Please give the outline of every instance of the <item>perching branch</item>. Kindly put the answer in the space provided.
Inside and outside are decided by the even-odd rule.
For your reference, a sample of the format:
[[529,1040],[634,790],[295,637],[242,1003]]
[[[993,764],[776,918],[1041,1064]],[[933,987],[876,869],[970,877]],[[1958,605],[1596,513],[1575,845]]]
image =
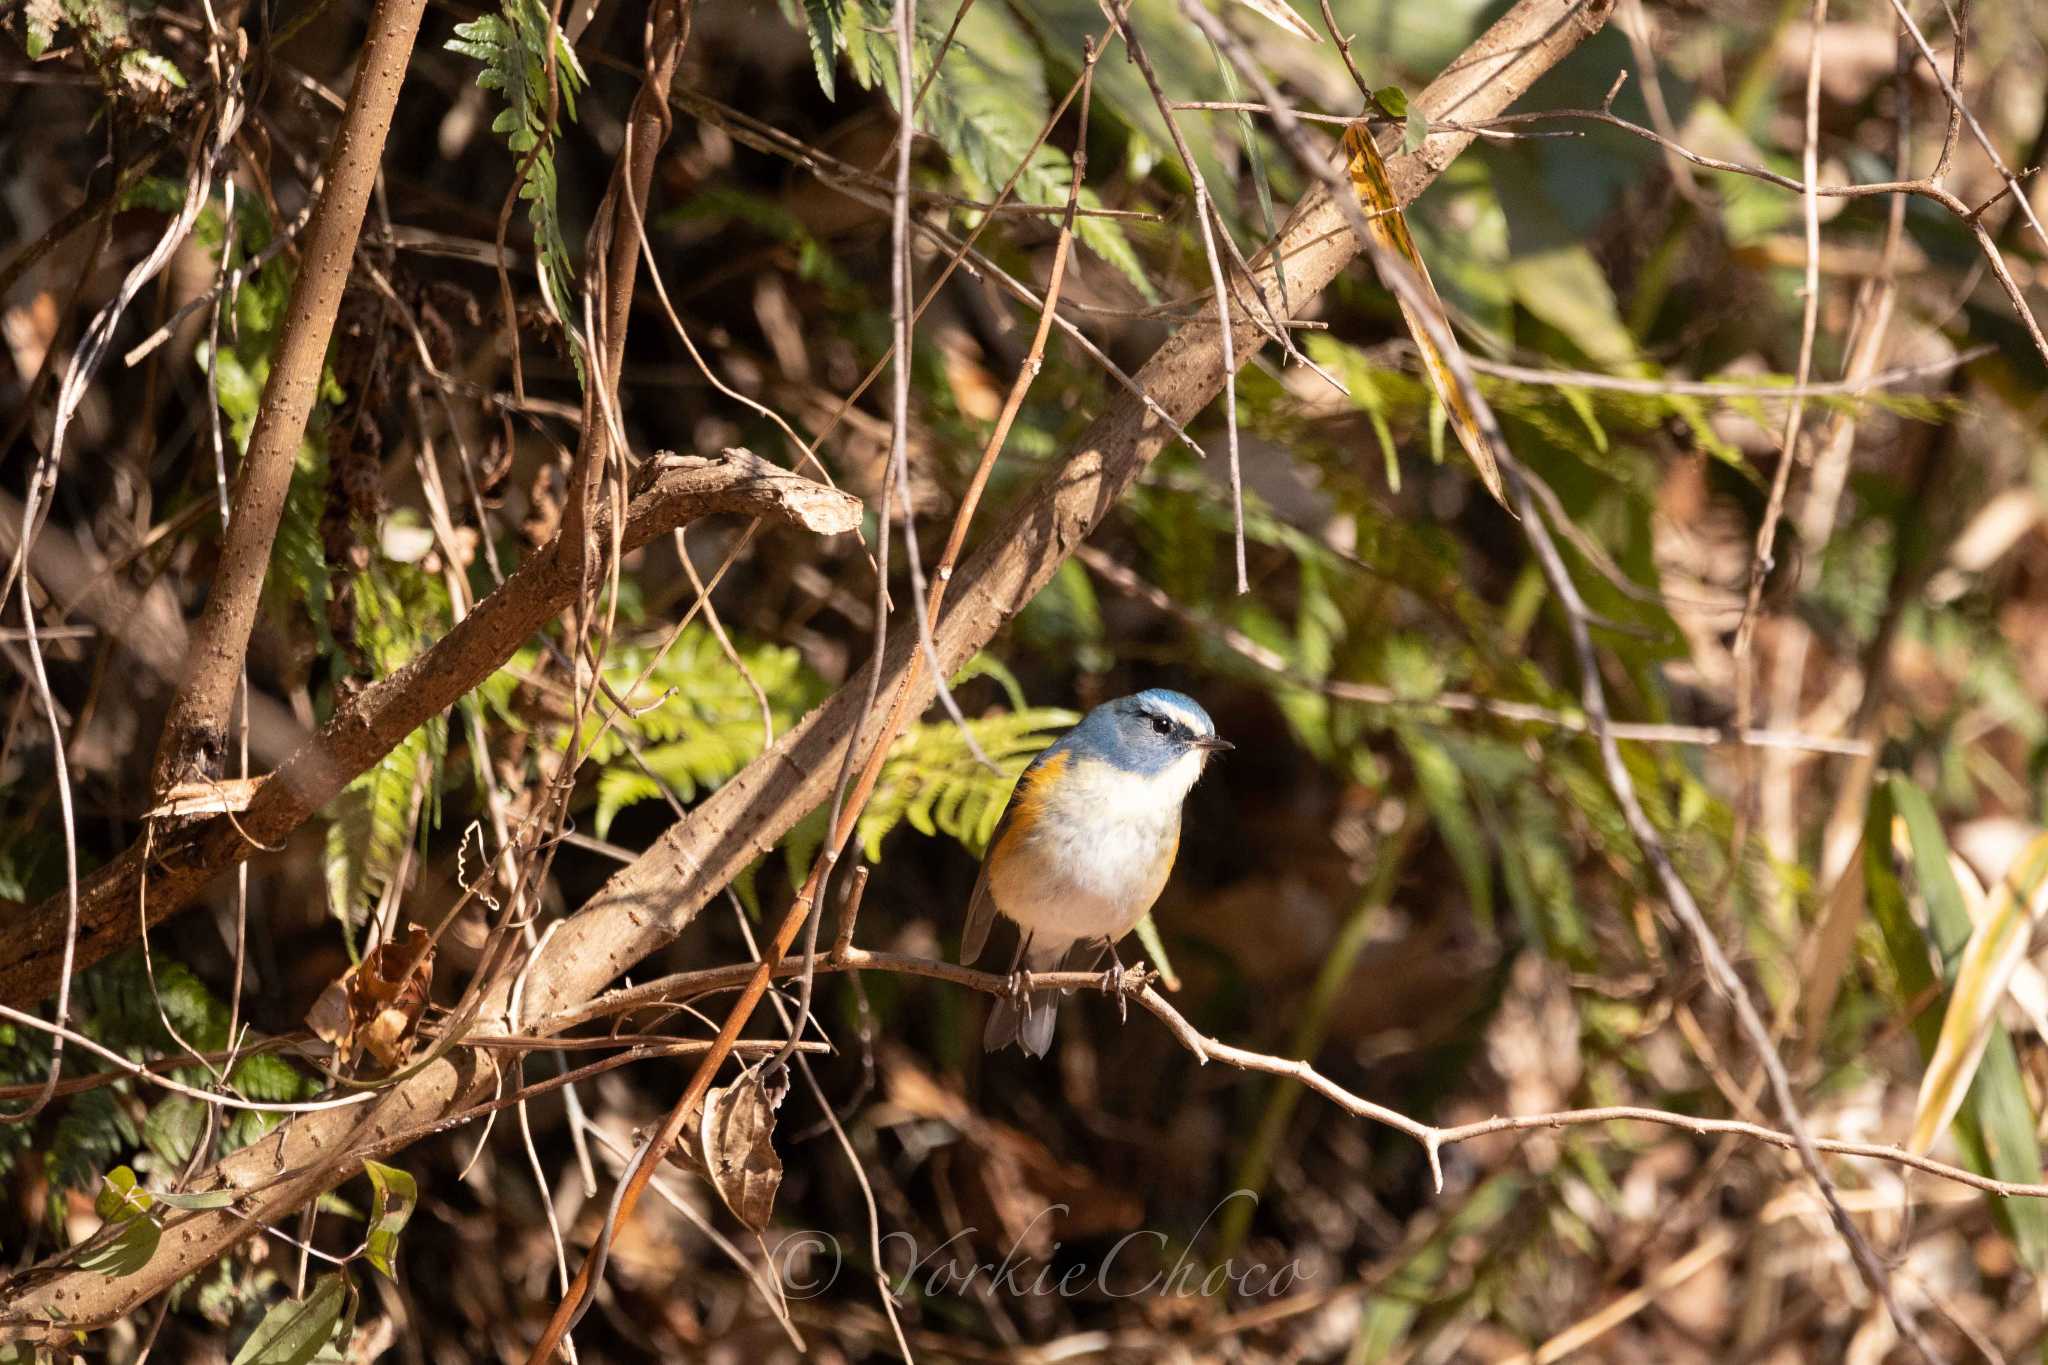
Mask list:
[[[553,933],[524,979],[525,1019],[544,1018],[587,1000],[686,928],[707,900],[828,796],[843,745],[876,737],[882,720],[864,716],[863,683],[845,687],[668,831]],[[1066,459],[1026,494],[953,579],[952,608],[933,624],[941,664],[957,669],[1048,581],[1172,437],[1169,423],[1190,420],[1220,393],[1223,378],[1218,327],[1205,318],[1179,327],[1135,377],[1147,397],[1114,392]],[[485,1101],[498,1077],[472,1054],[459,1048],[390,1090],[354,1133],[352,1115],[318,1115],[288,1125],[280,1136],[231,1157],[193,1184],[275,1180],[279,1162],[290,1175],[264,1191],[258,1213],[282,1215],[355,1173],[345,1152],[390,1152]],[[1459,56],[1414,102],[1433,120],[1495,118],[1607,21],[1609,0],[1520,0]],[[241,1212],[214,1209],[183,1217],[149,1266],[123,1280],[79,1273],[56,1276],[19,1297],[16,1309],[96,1322],[120,1315],[204,1266],[247,1236],[257,1225]],[[1358,247],[1339,205],[1320,187],[1303,198],[1275,243],[1254,260],[1262,287],[1277,289],[1275,262],[1284,260],[1289,299],[1304,306],[1356,258]],[[1435,137],[1418,153],[1390,158],[1389,179],[1402,203],[1412,202],[1473,139],[1463,132]],[[920,647],[916,639],[902,639],[884,661],[883,686],[899,685]],[[1249,361],[1261,334],[1251,317],[1239,307],[1231,315],[1240,358]],[[503,1010],[510,986],[501,984],[479,1017]],[[910,701],[921,708],[932,696],[929,676]]]
[[[313,1173],[296,1163],[311,1158],[332,1169],[328,1186],[354,1174],[364,1157],[381,1158],[423,1138],[490,1115],[573,1081],[645,1060],[701,1055],[710,1044],[698,1039],[651,1039],[641,1035],[577,1040],[590,1047],[617,1047],[610,1055],[565,1074],[493,1097],[495,1057],[530,1048],[566,1045],[553,1033],[642,1010],[670,1011],[676,1004],[743,987],[759,964],[743,962],[667,976],[606,994],[572,1010],[536,1023],[517,1036],[478,1033],[465,1038],[458,1061],[483,1083],[444,1110],[386,1103],[379,1119],[351,1131],[367,1101],[358,1099],[346,1110],[333,1104],[288,1131],[282,1166],[275,1142],[256,1143],[226,1159],[190,1188],[241,1191],[234,1208],[173,1216],[159,1259],[175,1259],[188,1271],[205,1263],[179,1251],[190,1241],[215,1239],[248,1217],[275,1218],[292,1208],[279,1192],[303,1189]],[[1498,1116],[1445,1127],[1429,1124],[1355,1093],[1301,1060],[1238,1048],[1203,1033],[1153,987],[1153,974],[1140,968],[1114,980],[1110,973],[1070,971],[1030,974],[1033,987],[1120,994],[1156,1017],[1199,1061],[1292,1079],[1349,1114],[1391,1127],[1419,1143],[1439,1180],[1442,1150],[1485,1136],[1643,1122],[1703,1136],[1724,1136],[1792,1151],[1798,1142],[1792,1134],[1763,1125],[1637,1106],[1609,1106]],[[64,1306],[67,1323],[90,1328],[121,1314],[120,1281],[92,1272],[64,1270],[19,1294],[0,1314],[0,1328],[49,1323],[53,1307]],[[938,981],[1000,997],[1014,989],[1010,977],[934,959],[841,946],[815,964],[821,972],[882,972]],[[1815,1137],[1811,1145],[1828,1155],[1889,1163],[2003,1198],[2048,1198],[2048,1185],[2005,1182],[1887,1144]],[[401,1088],[411,1100],[432,1094],[426,1083],[458,1066],[444,1059]],[[734,1051],[755,1059],[776,1051],[777,1042],[740,1042]],[[774,969],[778,978],[794,977],[804,965],[793,957]],[[308,1125],[321,1129],[324,1148],[304,1142]],[[142,1275],[161,1273],[154,1261]]]
[[[1146,971],[1127,971],[1119,981],[1103,971],[1063,971],[1028,975],[1032,988],[1121,993],[1156,1016],[1200,1061],[1293,1078],[1347,1112],[1391,1127],[1422,1143],[1440,1186],[1439,1154],[1443,1148],[1495,1133],[1522,1132],[1625,1121],[1652,1123],[1703,1135],[1730,1135],[1794,1151],[1798,1141],[1793,1134],[1753,1123],[1686,1115],[1640,1106],[1610,1106],[1535,1114],[1503,1115],[1447,1127],[1431,1125],[1360,1096],[1320,1073],[1309,1062],[1237,1048],[1202,1033],[1154,988]],[[742,963],[673,974],[608,993],[546,1023],[547,1029],[564,1028],[643,1009],[664,1008],[711,993],[739,988],[756,964]],[[1009,976],[910,955],[869,951],[847,946],[818,961],[817,971],[884,971],[945,982],[1000,997],[1010,994],[1014,984]],[[2003,1181],[1889,1145],[1813,1137],[1814,1148],[1828,1154],[1891,1162],[1997,1196],[2048,1199],[2048,1184],[2026,1184]],[[802,964],[792,961],[777,969],[777,976],[795,976]]]

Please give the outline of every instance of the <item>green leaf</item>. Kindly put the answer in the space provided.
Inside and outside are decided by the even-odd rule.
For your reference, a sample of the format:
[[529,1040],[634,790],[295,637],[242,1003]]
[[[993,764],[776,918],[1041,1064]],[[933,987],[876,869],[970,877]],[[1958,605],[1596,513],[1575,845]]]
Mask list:
[[1032,758],[1078,718],[1073,712],[1051,708],[1038,708],[969,719],[966,729],[1000,770],[993,772],[972,753],[955,722],[947,719],[913,727],[898,738],[857,828],[865,858],[879,862],[882,842],[897,825],[906,822],[926,836],[945,834],[978,855],[992,835],[1016,781]]
[[24,46],[28,57],[32,60],[40,58],[48,48],[54,37],[55,31],[62,17],[59,0],[27,0],[24,11],[26,29]]
[[1428,121],[1419,108],[1411,108],[1405,119],[1403,134],[1403,151],[1411,155],[1422,150],[1428,135]]
[[[978,5],[968,10],[944,59],[942,77],[932,83],[918,114],[918,126],[946,150],[968,196],[987,201],[1019,169],[1050,112],[1043,53],[1012,15],[999,7]],[[856,77],[869,89],[884,89],[900,109],[896,80],[896,55],[889,6],[881,0],[865,0],[861,22],[846,28],[848,51]],[[1118,221],[1086,216],[1077,221],[1076,234],[1084,244],[1118,270],[1149,304],[1159,298]],[[1072,179],[1072,165],[1066,153],[1046,143],[1037,148],[1018,176],[1011,202],[1064,205]],[[923,82],[937,48],[937,36],[920,24],[912,55],[912,95]],[[1079,202],[1093,208],[1100,203],[1084,186]]]
[[372,1185],[373,1191],[366,1255],[372,1266],[395,1280],[395,1262],[399,1238],[417,1203],[418,1191],[415,1179],[409,1172],[371,1160],[364,1160],[364,1170]]
[[170,60],[152,52],[133,50],[122,54],[119,70],[123,80],[130,86],[143,93],[166,93],[171,89],[187,89],[188,82],[181,70]]
[[89,1250],[79,1258],[80,1268],[114,1278],[121,1278],[137,1273],[149,1263],[161,1240],[161,1229],[147,1216],[137,1215],[114,1224],[120,1229],[112,1239]]
[[1408,117],[1410,110],[1409,102],[1404,90],[1399,85],[1387,85],[1373,91],[1373,100],[1389,118],[1400,120]]
[[[525,168],[519,196],[527,200],[537,248],[543,261],[539,280],[549,308],[572,335],[578,311],[573,301],[574,273],[557,205],[556,130],[549,120],[550,97],[548,71],[550,17],[540,0],[504,0],[502,11],[457,25],[445,48],[483,63],[476,82],[482,88],[501,92],[508,105],[492,123]],[[554,30],[554,72],[561,113],[574,120],[576,95],[589,81],[573,50],[558,28]],[[582,366],[580,349],[576,359],[580,377]]]
[[1028,703],[1021,684],[1014,674],[1002,660],[984,650],[979,651],[964,664],[949,682],[949,686],[956,690],[975,678],[986,677],[993,679],[1002,689],[1008,704],[1012,710],[1019,711],[1026,709]]
[[125,1164],[111,1169],[103,1178],[102,1188],[95,1201],[95,1213],[105,1222],[119,1222],[145,1215],[154,1202],[151,1193],[139,1186],[134,1171]]
[[839,53],[844,44],[846,0],[804,0],[806,27],[815,70],[822,91],[829,100],[836,100],[835,77]]
[[635,723],[643,744],[637,761],[614,732],[598,741],[594,719],[588,729],[600,771],[595,827],[602,838],[620,811],[660,795],[664,782],[685,802],[723,784],[762,751],[764,735],[760,703],[748,681],[749,674],[768,700],[770,725],[780,735],[823,694],[822,684],[794,648],[736,641],[736,652],[746,671],[736,668],[707,628],[687,627],[642,683],[639,677],[655,659],[651,650],[638,646],[617,647],[606,656],[606,679],[614,691],[640,712]]
[[287,1300],[271,1308],[234,1358],[231,1365],[307,1365],[333,1338],[350,1291],[344,1274],[338,1271],[320,1275],[304,1300]]
[[116,1278],[134,1274],[146,1266],[160,1243],[161,1231],[149,1212],[156,1201],[150,1192],[139,1186],[133,1169],[122,1164],[107,1172],[95,1201],[95,1211],[105,1226],[117,1229],[115,1236],[89,1250],[78,1259],[82,1268]]
[[[1874,792],[1866,819],[1863,849],[1867,907],[1884,940],[1903,1001],[1918,997],[1938,980],[1929,954],[1930,943],[1944,964],[1943,976],[1965,947],[1974,929],[1937,816],[1925,795],[1903,777],[1892,776]],[[1964,1165],[2004,1181],[2039,1184],[2043,1176],[2033,1114],[2012,1042],[2003,1026],[1993,1022],[1976,1075],[1953,1125]],[[1993,1212],[2011,1230],[2023,1260],[2037,1273],[2048,1266],[2048,1210],[2038,1200],[1996,1200]],[[1913,869],[1928,914],[1925,934],[1913,919],[1892,858],[1894,820],[1904,826]],[[1943,1010],[1921,1010],[1911,1024],[1924,1058],[1931,1058],[1938,1045]]]
[[1395,729],[1414,769],[1417,786],[1439,834],[1451,854],[1470,901],[1474,917],[1482,929],[1490,933],[1494,922],[1493,882],[1490,850],[1467,799],[1464,780],[1448,750],[1415,727],[1402,724]]
[[1517,1209],[1527,1205],[1528,1182],[1521,1176],[1509,1173],[1488,1177],[1445,1220],[1443,1226],[1377,1282],[1372,1297],[1366,1301],[1349,1359],[1373,1363],[1393,1356],[1424,1309],[1445,1297],[1445,1280],[1459,1273],[1459,1263],[1453,1253],[1460,1240],[1483,1245]]
[[232,1189],[191,1192],[155,1192],[155,1198],[162,1204],[185,1210],[209,1210],[231,1206],[240,1196],[239,1192]]
[[1135,928],[1141,944],[1159,973],[1162,984],[1170,991],[1177,991],[1180,987],[1180,981],[1172,966],[1152,916],[1148,913]]
[[122,1152],[132,1148],[133,1124],[110,1087],[92,1090],[75,1098],[68,1111],[61,1116],[43,1154],[44,1176],[53,1191],[95,1189],[101,1172]]
[[1958,961],[1937,1044],[1922,1080],[1908,1150],[1923,1155],[1954,1117],[1977,1070],[2007,988],[2026,955],[2031,932],[2042,907],[2042,890],[2048,883],[2048,834],[2036,836],[1988,895],[1979,888],[1971,888],[1980,907],[1973,933]]
[[148,1149],[169,1166],[180,1166],[190,1158],[204,1130],[205,1106],[189,1096],[173,1094],[153,1105],[143,1122],[143,1140]]
[[[362,921],[371,900],[386,891],[418,826],[429,829],[436,822],[442,767],[447,753],[447,717],[439,714],[404,738],[329,804],[324,866],[330,912],[349,929]],[[445,630],[450,617],[446,586],[414,565],[381,560],[355,579],[356,640],[379,678],[390,676]],[[422,795],[415,822],[415,792]]]

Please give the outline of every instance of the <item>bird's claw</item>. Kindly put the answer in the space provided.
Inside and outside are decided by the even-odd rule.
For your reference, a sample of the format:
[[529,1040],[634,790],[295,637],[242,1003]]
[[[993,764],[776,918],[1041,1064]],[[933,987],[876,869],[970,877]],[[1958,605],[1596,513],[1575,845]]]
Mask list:
[[1127,1022],[1129,998],[1149,986],[1151,973],[1142,960],[1130,968],[1125,968],[1112,950],[1112,965],[1105,973],[1105,988],[1114,995],[1118,1003],[1120,1023]]

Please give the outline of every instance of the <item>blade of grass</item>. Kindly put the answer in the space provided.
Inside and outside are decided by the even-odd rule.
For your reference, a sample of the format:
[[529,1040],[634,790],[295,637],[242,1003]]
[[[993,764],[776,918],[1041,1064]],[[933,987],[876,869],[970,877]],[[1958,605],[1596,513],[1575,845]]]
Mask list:
[[[1942,829],[1925,794],[1895,775],[1876,788],[1867,813],[1864,843],[1864,874],[1870,914],[1882,933],[1903,1001],[1921,996],[1938,982],[1929,952],[1930,943],[1946,967],[1962,953],[1974,928],[1962,890],[1954,875]],[[2035,1121],[2024,1087],[2015,1050],[2003,1027],[1993,1022],[1977,1074],[1953,1123],[1963,1165],[2004,1180],[2039,1180],[2042,1167],[2034,1137]],[[2002,1200],[1993,1206],[2001,1223],[2010,1231],[2023,1260],[2037,1272],[2048,1265],[2048,1209],[2029,1201]],[[1893,859],[1895,821],[1904,827],[1905,842],[1928,916],[1925,932],[1913,918]],[[1924,1056],[1931,1058],[1939,1042],[1940,1016],[1924,1010],[1911,1024]]]
[[1957,1112],[1977,1071],[2007,988],[2026,956],[2033,927],[2048,902],[2048,832],[2033,839],[1986,897],[1984,908],[1959,959],[1937,1042],[1919,1091],[1909,1150],[1924,1155]]

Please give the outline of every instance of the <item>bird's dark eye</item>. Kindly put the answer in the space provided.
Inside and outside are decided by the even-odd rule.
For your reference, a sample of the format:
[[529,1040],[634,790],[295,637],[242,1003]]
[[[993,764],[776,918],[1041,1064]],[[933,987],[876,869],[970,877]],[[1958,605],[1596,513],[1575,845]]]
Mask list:
[[1151,719],[1152,728],[1156,734],[1163,736],[1170,735],[1174,728],[1172,721],[1163,716],[1153,715]]

